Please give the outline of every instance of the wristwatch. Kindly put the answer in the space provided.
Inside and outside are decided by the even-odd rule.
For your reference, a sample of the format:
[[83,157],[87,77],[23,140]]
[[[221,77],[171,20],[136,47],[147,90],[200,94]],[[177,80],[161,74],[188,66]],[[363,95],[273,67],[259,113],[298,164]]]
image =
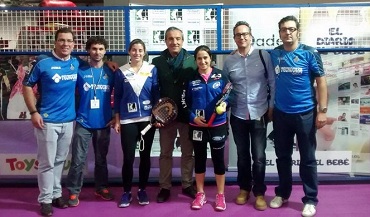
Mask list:
[[327,113],[327,107],[319,107],[319,112],[322,113]]

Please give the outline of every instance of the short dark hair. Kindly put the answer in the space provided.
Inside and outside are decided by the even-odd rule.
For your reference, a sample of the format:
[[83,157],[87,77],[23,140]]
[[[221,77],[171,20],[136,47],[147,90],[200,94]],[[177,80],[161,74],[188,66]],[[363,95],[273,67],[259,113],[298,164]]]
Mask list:
[[90,37],[86,43],[85,49],[88,51],[91,47],[92,45],[97,44],[102,44],[105,48],[106,50],[108,47],[108,43],[103,37],[99,36],[93,36],[91,37]]
[[252,31],[251,27],[248,22],[244,21],[238,21],[233,28],[233,35],[235,35],[235,29],[240,26],[243,25],[247,26],[249,29],[250,36],[251,34],[252,36]]
[[194,58],[197,59],[197,55],[200,51],[204,51],[208,53],[211,59],[212,59],[212,55],[211,51],[209,47],[205,45],[201,45],[197,47],[194,51]]
[[182,36],[182,40],[184,40],[184,36],[182,30],[176,27],[172,26],[173,27],[169,27],[165,32],[165,41],[167,38],[167,33],[171,31],[180,31]]
[[58,29],[55,34],[55,41],[59,40],[58,39],[59,34],[62,33],[71,33],[74,41],[75,39],[75,35],[71,28],[69,27],[64,27],[59,29]]
[[287,16],[283,18],[279,21],[278,25],[279,31],[280,29],[281,24],[282,24],[289,21],[294,21],[296,23],[296,27],[299,31],[300,27],[300,24],[298,20],[295,16],[292,15],[288,16]]

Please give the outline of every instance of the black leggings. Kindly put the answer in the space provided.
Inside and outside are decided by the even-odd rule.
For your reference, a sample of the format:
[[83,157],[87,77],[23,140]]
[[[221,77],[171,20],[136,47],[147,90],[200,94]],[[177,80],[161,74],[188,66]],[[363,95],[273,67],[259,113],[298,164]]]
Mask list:
[[[212,160],[214,168],[214,173],[217,175],[224,175],[225,173],[224,152],[225,146],[225,142],[221,142],[217,143],[210,143],[211,153]],[[194,140],[194,147],[195,169],[195,173],[199,174],[201,173],[205,173],[206,169],[207,153],[207,143],[203,142],[195,142]]]
[[[140,140],[141,136],[140,132],[150,123],[148,122],[136,122],[138,123],[121,124],[121,143],[123,154],[122,178],[123,188],[125,192],[130,192],[132,187],[133,171],[133,166],[135,158],[135,150],[137,147],[138,141]],[[155,132],[156,129],[153,127],[143,136],[144,142],[144,150],[139,152],[140,156],[139,175],[139,189],[145,189],[148,181],[151,166],[150,155]]]

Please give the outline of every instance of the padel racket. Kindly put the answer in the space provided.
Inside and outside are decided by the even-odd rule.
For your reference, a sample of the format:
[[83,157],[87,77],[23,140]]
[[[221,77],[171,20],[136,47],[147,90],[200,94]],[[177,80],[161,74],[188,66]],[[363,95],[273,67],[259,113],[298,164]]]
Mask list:
[[210,126],[212,125],[215,118],[217,114],[216,112],[216,108],[223,102],[227,99],[232,89],[232,83],[230,82],[226,84],[221,94],[221,95],[220,99],[216,102],[215,109],[211,117],[208,122],[208,126]]
[[148,130],[156,123],[160,123],[164,125],[165,125],[173,121],[177,116],[178,112],[178,108],[175,102],[171,99],[167,97],[166,97],[159,99],[152,109],[152,115],[150,124],[144,128],[141,132],[141,135],[145,135]]

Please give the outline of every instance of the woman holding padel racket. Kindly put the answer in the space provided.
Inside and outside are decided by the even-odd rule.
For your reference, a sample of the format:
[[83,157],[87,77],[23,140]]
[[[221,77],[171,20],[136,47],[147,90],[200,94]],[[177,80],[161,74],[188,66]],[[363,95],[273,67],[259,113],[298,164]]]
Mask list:
[[217,187],[217,191],[215,203],[215,210],[222,211],[226,209],[225,196],[224,197],[225,174],[224,152],[225,144],[228,134],[226,109],[227,101],[227,96],[232,88],[228,82],[227,78],[223,75],[221,70],[211,67],[212,55],[210,49],[206,46],[202,45],[195,49],[194,55],[198,68],[195,77],[189,83],[185,95],[186,108],[189,110],[189,121],[190,127],[189,136],[193,142],[194,146],[195,164],[195,175],[197,190],[196,198],[191,204],[191,209],[201,209],[206,202],[206,196],[204,190],[204,184],[207,156],[207,143],[210,144],[212,158]]
[[139,205],[146,205],[150,203],[145,189],[148,181],[151,165],[150,158],[150,154],[155,132],[155,127],[151,128],[143,136],[141,132],[150,122],[151,118],[152,108],[159,98],[159,89],[157,75],[157,70],[155,66],[144,61],[146,50],[144,42],[139,39],[135,39],[130,43],[128,51],[130,58],[130,62],[124,65],[117,70],[116,74],[114,92],[114,106],[116,123],[114,127],[115,131],[121,134],[121,142],[124,160],[122,170],[123,194],[117,206],[123,208],[128,207],[132,200],[132,196],[131,192],[133,175],[133,165],[135,157],[135,151],[138,141],[142,139],[140,145],[139,188],[137,195]]

